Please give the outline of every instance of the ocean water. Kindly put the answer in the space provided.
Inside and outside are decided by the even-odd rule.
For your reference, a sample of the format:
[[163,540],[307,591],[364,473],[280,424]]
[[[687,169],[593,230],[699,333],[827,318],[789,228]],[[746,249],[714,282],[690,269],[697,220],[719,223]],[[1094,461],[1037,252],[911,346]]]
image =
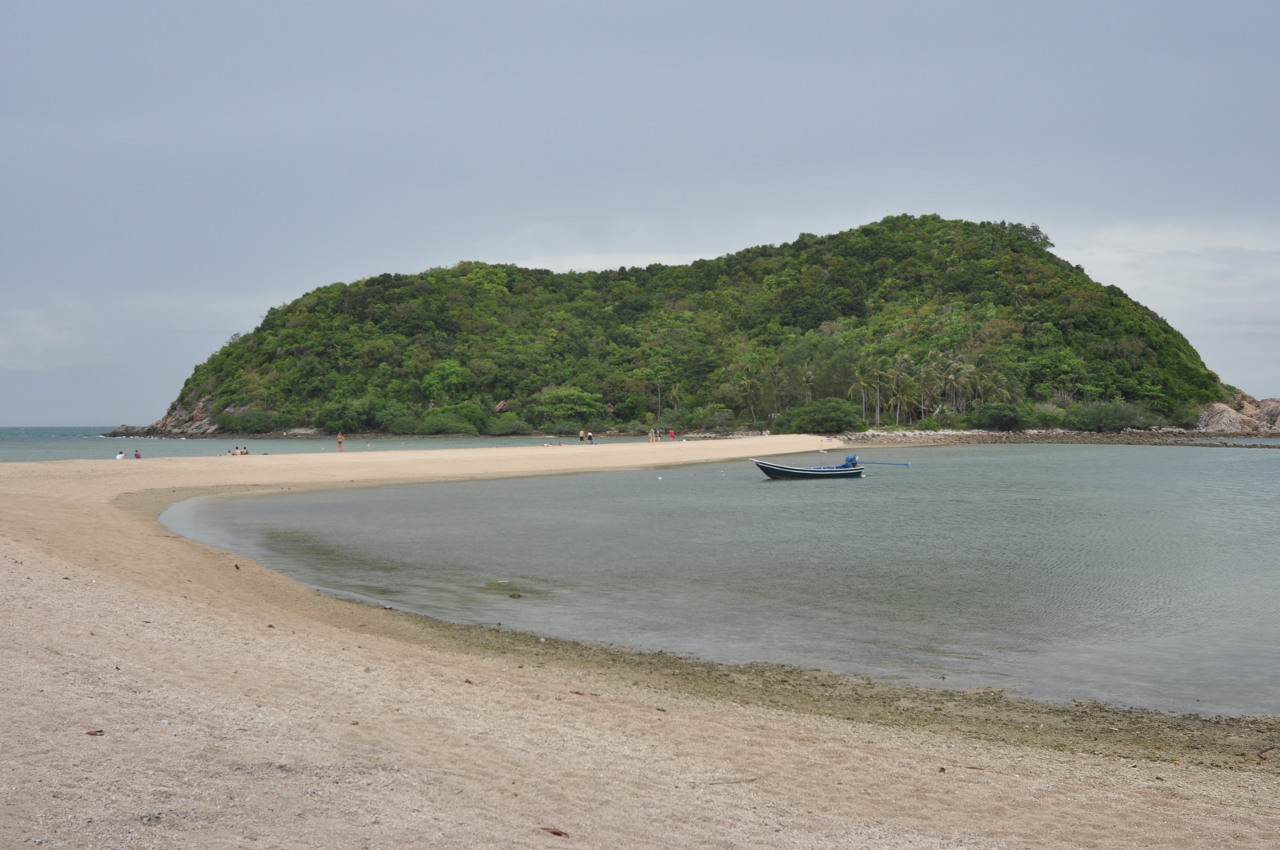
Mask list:
[[[1274,556],[1280,451],[1240,448],[1015,444],[866,450],[863,460],[911,461],[911,468],[873,467],[865,480],[770,482],[747,461],[664,469],[269,496],[197,499],[171,507],[162,520],[178,533],[243,554],[326,592],[452,621],[734,663],[762,661],[818,668],[894,682],[960,688],[989,686],[1050,703],[1092,699],[1119,706],[1205,714],[1280,715],[1280,569]],[[831,456],[814,453],[785,461],[814,466]]]
[[[112,438],[103,436],[115,426],[66,426],[62,427],[0,427],[0,462],[88,459],[112,459],[122,451],[131,459],[136,451],[144,459],[152,457],[224,456],[235,447],[245,446],[254,454],[282,454],[335,452],[337,447],[333,437],[260,439],[238,437],[189,439],[177,438]],[[489,448],[526,445],[541,445],[547,437],[385,437],[358,440],[347,439],[344,446],[346,452],[424,449]]]

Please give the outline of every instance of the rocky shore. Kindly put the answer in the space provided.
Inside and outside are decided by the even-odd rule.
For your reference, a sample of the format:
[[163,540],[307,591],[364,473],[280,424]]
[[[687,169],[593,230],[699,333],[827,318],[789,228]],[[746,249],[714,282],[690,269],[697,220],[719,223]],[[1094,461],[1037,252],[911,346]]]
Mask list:
[[1254,432],[1225,432],[1181,429],[1131,430],[1117,432],[1091,432],[1056,430],[1031,430],[1019,432],[970,431],[872,431],[842,435],[843,442],[850,443],[921,445],[993,444],[1007,443],[1038,444],[1212,446],[1258,448],[1280,448],[1280,443],[1270,444],[1259,440],[1280,438],[1280,432],[1265,435]]

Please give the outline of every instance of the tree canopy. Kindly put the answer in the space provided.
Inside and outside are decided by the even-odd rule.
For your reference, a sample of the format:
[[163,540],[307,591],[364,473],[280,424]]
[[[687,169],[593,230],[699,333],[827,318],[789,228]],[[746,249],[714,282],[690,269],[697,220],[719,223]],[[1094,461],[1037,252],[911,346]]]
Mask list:
[[295,427],[394,433],[438,433],[443,424],[467,422],[478,433],[668,425],[679,428],[765,427],[776,416],[826,398],[843,399],[869,425],[950,424],[971,416],[982,405],[1008,405],[1028,418],[1060,419],[1072,406],[1125,403],[1161,421],[1186,421],[1197,406],[1221,399],[1224,390],[1186,339],[1160,316],[1052,253],[1052,243],[1036,226],[901,215],[829,236],[802,234],[790,244],[760,246],[686,265],[562,273],[478,262],[323,286],[269,312],[256,329],[234,338],[193,371],[174,405],[181,409],[209,408],[222,430],[263,432]]

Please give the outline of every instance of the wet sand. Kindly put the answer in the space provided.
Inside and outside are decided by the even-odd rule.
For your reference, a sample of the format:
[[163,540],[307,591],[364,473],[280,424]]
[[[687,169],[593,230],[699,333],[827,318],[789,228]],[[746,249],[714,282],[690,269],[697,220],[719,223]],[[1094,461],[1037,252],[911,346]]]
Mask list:
[[817,438],[776,436],[730,440],[554,447],[0,464],[0,580],[3,586],[0,652],[0,847],[275,848],[420,847],[1099,847],[1271,847],[1280,844],[1280,735],[1275,719],[1179,718],[1086,705],[1061,708],[1008,699],[999,693],[901,689],[808,671],[763,666],[727,667],[451,625],[327,598],[242,558],[174,536],[155,519],[173,501],[207,493],[269,492],[646,467],[812,451]]

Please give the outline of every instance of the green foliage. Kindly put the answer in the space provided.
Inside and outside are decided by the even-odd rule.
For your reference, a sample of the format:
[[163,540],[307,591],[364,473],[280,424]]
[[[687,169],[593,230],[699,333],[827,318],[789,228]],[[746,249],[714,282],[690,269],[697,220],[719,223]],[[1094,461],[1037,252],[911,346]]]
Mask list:
[[444,405],[456,400],[462,400],[469,397],[474,388],[475,376],[454,359],[444,359],[433,364],[429,372],[423,377],[420,385],[423,396],[429,401]]
[[454,414],[433,411],[423,416],[418,426],[418,433],[428,435],[466,435],[475,436],[479,434],[477,427],[465,418]]
[[342,399],[329,402],[323,405],[315,415],[314,422],[320,429],[332,432],[346,431],[355,432],[373,431],[379,428],[371,398],[365,397],[352,399]]
[[214,420],[220,429],[233,432],[258,433],[264,433],[288,427],[288,423],[279,416],[271,411],[253,409],[241,410],[227,409],[214,415]]
[[527,407],[527,415],[535,423],[577,424],[581,428],[603,413],[604,405],[600,394],[587,392],[576,387],[566,386],[546,389],[534,395]]
[[431,411],[429,415],[439,415],[455,417],[469,424],[472,428],[465,433],[479,433],[485,429],[489,420],[489,416],[476,402],[464,402],[447,406]]
[[577,432],[584,429],[580,427],[579,423],[575,421],[556,421],[545,424],[541,429],[544,432],[549,434],[565,436],[576,439]]
[[692,410],[687,417],[682,417],[680,421],[676,423],[681,431],[691,430],[706,431],[722,433],[732,431],[735,423],[735,418],[731,409],[722,404],[712,403]]
[[1067,409],[1064,418],[1064,426],[1071,430],[1106,432],[1120,431],[1128,428],[1143,429],[1158,424],[1158,420],[1142,407],[1128,402],[1118,401],[1108,402],[1087,402],[1074,405]]
[[378,406],[374,415],[374,421],[380,430],[399,435],[418,433],[418,419],[412,406],[396,401],[389,401]]
[[778,417],[774,424],[773,430],[780,433],[838,434],[848,432],[858,432],[867,430],[867,426],[854,405],[844,399],[830,398],[823,398],[787,412]]
[[1029,427],[1044,429],[1053,429],[1062,428],[1065,420],[1065,412],[1062,408],[1046,403],[1040,403],[1031,406],[1029,410],[1024,412],[1024,420],[1029,423]]
[[521,419],[514,413],[506,412],[493,417],[487,424],[484,430],[485,434],[493,436],[505,436],[526,435],[532,433],[532,427]]
[[991,402],[977,405],[970,416],[970,421],[973,427],[986,430],[1013,431],[1025,429],[1027,423],[1023,418],[1018,407],[1006,402]]
[[[1073,404],[1125,402],[1172,422],[1223,396],[1223,388],[1180,333],[1115,287],[1103,286],[1049,251],[1053,243],[1034,225],[898,216],[829,236],[803,234],[790,244],[761,246],[688,265],[561,273],[473,262],[409,275],[387,275],[321,287],[267,313],[256,330],[236,337],[194,370],[177,399],[184,408],[208,401],[223,428],[310,426],[326,430],[443,433],[465,421],[469,432],[567,423],[597,429],[622,423],[677,423],[681,429],[756,426],[822,398],[846,399],[868,423],[908,426],[923,420],[953,428],[985,405],[1013,405],[1027,425]],[[499,404],[518,418],[495,419]]]

